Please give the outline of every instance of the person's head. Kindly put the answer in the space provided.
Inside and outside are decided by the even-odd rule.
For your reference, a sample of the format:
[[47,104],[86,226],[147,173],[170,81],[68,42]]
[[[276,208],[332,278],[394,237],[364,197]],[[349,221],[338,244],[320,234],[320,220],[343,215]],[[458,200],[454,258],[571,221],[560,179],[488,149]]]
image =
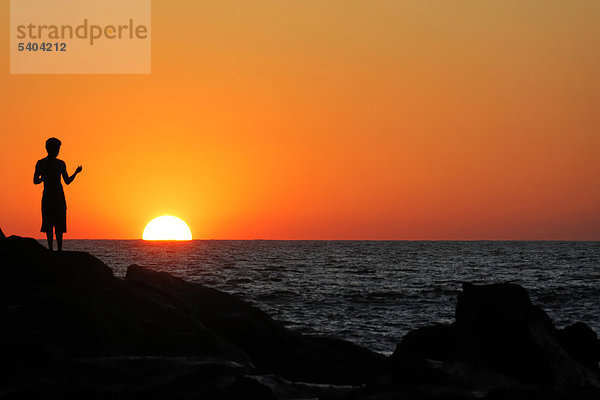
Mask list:
[[59,139],[55,138],[49,138],[46,142],[45,146],[49,156],[56,157],[58,156],[60,150],[61,142]]

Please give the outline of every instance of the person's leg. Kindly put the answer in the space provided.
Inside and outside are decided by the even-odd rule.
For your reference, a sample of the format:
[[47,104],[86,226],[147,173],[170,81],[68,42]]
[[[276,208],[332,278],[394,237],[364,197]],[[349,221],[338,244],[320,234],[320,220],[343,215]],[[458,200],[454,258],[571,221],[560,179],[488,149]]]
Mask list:
[[47,231],[46,233],[48,245],[49,250],[52,251],[53,251],[53,233],[50,229],[50,231]]
[[56,232],[56,234],[57,248],[59,252],[62,251],[62,245],[63,233],[61,232]]

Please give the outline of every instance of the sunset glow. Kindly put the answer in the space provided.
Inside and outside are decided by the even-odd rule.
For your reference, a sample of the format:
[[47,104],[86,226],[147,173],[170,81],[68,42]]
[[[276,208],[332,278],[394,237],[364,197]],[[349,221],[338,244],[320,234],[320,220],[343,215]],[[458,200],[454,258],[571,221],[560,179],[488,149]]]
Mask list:
[[156,218],[149,222],[145,228],[142,236],[143,240],[192,240],[192,234],[186,223],[178,217],[170,216],[162,216]]
[[[68,208],[68,238],[135,239],[151,214],[184,214],[197,239],[420,239],[600,240],[600,165],[598,161],[600,114],[600,2],[578,0],[559,2],[510,0],[500,2],[462,1],[299,1],[205,2],[177,0],[173,3],[153,2],[151,75],[9,75],[8,29],[0,32],[0,116],[3,122],[1,169],[0,225],[6,234],[43,237],[39,232],[41,188],[31,184],[35,161],[45,156],[44,141],[54,135],[63,141],[60,156],[71,173],[79,163],[85,168],[77,183],[65,189]],[[9,21],[9,1],[0,5],[0,18]]]

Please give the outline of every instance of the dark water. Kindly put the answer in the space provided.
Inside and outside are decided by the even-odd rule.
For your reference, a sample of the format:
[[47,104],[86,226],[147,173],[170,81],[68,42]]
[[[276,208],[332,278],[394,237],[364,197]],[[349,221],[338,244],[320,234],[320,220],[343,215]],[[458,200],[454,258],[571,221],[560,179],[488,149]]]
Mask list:
[[520,284],[527,288],[534,302],[543,307],[558,326],[582,320],[600,333],[600,242],[431,242],[365,241],[216,241],[160,242],[95,240],[70,240],[65,243],[66,250],[82,250],[94,254],[114,269],[116,276],[123,276],[127,266],[136,263],[231,293],[250,301],[289,327],[310,334],[328,334],[347,339],[380,352],[391,352],[404,334],[414,327],[431,323],[452,321],[456,298],[463,281],[482,283],[508,281]]

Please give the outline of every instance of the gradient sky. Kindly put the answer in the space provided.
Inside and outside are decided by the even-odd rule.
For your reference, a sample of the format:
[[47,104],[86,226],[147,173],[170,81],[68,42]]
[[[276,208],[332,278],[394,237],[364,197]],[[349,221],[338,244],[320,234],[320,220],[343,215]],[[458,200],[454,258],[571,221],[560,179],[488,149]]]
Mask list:
[[71,174],[79,163],[85,170],[66,190],[68,238],[140,238],[145,224],[162,213],[178,216],[188,223],[196,239],[539,239],[600,240],[600,1],[540,1],[423,1],[379,0],[218,1],[154,0],[152,12],[152,75],[9,75],[9,1],[1,3],[0,58],[0,113],[2,121],[2,157],[0,161],[0,226],[5,233],[39,237],[41,188],[32,184],[35,161],[45,156],[44,141],[52,135],[64,141],[60,156]]

